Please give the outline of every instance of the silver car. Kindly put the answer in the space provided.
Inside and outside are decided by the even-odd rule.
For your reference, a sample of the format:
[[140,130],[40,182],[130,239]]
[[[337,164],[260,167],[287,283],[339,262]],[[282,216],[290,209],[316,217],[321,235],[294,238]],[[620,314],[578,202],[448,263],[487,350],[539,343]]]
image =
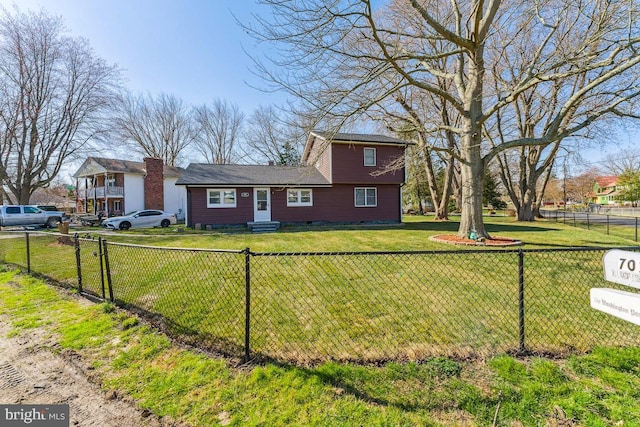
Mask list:
[[102,223],[102,225],[110,229],[128,230],[130,228],[161,227],[165,228],[178,222],[175,215],[159,210],[154,210],[148,209],[144,210],[135,211],[123,216],[112,217],[105,219]]

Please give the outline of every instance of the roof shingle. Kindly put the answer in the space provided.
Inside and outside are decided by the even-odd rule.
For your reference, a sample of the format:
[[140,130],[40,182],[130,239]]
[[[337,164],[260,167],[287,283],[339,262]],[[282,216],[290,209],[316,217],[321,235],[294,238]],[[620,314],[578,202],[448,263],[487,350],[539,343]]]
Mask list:
[[312,167],[302,167],[255,165],[226,165],[191,163],[177,181],[175,185],[238,185],[257,186],[261,185],[276,186],[319,186],[330,185],[329,181],[316,169]]
[[[83,168],[90,163],[97,165],[104,169],[105,172],[120,173],[130,173],[144,175],[146,171],[145,163],[143,162],[115,159],[96,157],[88,157],[74,176],[79,177],[83,176]],[[170,176],[177,177],[185,170],[182,168],[165,165],[163,167],[163,172],[165,176]],[[88,171],[88,176],[94,175],[94,170],[92,169]]]

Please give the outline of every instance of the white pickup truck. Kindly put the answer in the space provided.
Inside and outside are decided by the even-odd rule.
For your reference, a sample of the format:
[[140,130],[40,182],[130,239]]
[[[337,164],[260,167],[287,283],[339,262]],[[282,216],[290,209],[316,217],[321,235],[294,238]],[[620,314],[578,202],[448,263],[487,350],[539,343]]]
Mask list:
[[65,216],[64,212],[56,211],[44,211],[34,206],[22,205],[4,205],[0,207],[0,226],[4,227],[11,226],[31,226],[54,227],[57,223],[62,221]]

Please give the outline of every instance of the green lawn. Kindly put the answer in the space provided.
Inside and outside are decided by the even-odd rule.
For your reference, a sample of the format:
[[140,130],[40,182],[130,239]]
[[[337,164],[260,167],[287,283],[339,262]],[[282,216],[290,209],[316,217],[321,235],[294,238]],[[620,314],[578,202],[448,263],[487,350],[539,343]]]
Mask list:
[[[169,250],[156,247],[115,244],[116,240],[156,246],[243,249],[269,252],[250,257],[251,285],[250,349],[253,355],[300,363],[334,360],[378,361],[383,360],[419,360],[438,355],[466,357],[517,351],[520,345],[518,299],[518,249],[456,252],[460,248],[430,241],[429,236],[455,231],[457,224],[429,221],[422,217],[408,217],[405,224],[395,226],[286,229],[269,235],[234,232],[181,232],[166,230],[147,230],[107,236],[111,277],[116,301],[143,309],[150,316],[162,316],[162,326],[188,342],[234,355],[242,355],[245,341],[245,255],[237,251]],[[536,248],[559,248],[579,246],[631,246],[631,241],[554,223],[517,224],[510,218],[487,218],[490,233],[525,241],[525,349],[539,353],[563,354],[590,350],[597,345],[625,345],[639,342],[640,331],[634,326],[589,308],[589,288],[609,286],[602,278],[602,250],[579,252],[536,252]],[[30,236],[32,270],[74,285],[77,275],[74,246],[58,244],[54,235]],[[103,293],[98,241],[83,238],[80,253],[83,289],[99,296]],[[5,260],[24,266],[24,242],[0,243]],[[387,251],[400,249],[445,251],[436,253],[314,255],[320,251]],[[290,252],[313,252],[303,255]],[[158,236],[149,233],[168,233]]]
[[439,357],[429,358],[419,363],[383,363],[376,366],[329,362],[310,367],[297,367],[269,363],[238,366],[227,360],[180,347],[136,318],[107,304],[87,305],[63,290],[52,288],[41,281],[4,269],[0,274],[0,314],[2,321],[11,325],[10,335],[30,334],[38,327],[41,335],[51,336],[52,351],[63,351],[88,368],[94,380],[104,388],[134,399],[136,406],[170,418],[176,424],[184,422],[194,426],[482,426],[497,425],[501,426],[582,425],[587,426],[640,425],[640,347],[619,349],[599,347],[587,355],[571,356],[562,360],[534,357],[518,359],[504,355],[469,361]]
[[[176,231],[179,227],[164,229],[133,230],[126,232],[118,232],[104,237],[110,241],[183,248],[208,248],[240,250],[248,247],[257,252],[382,251],[421,250],[457,250],[466,248],[430,241],[429,237],[440,234],[456,233],[459,223],[454,218],[449,222],[436,222],[429,216],[404,216],[402,224],[369,226],[299,227],[286,227],[275,233],[256,234],[240,230],[197,231],[191,230]],[[521,240],[526,248],[591,246],[622,246],[635,245],[633,229],[610,236],[605,234],[572,227],[561,223],[542,221],[531,223],[518,223],[511,217],[496,217],[485,217],[488,231],[493,235]],[[81,231],[95,234],[95,228],[85,228]]]

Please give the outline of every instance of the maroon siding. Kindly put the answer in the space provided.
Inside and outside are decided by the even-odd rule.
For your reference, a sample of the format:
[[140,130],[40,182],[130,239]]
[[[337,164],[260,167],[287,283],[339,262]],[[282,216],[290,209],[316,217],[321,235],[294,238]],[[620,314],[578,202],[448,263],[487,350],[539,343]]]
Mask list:
[[[404,168],[388,172],[382,175],[372,176],[372,172],[382,171],[387,166],[391,163],[396,162],[398,158],[403,158],[404,154],[404,146],[396,146],[373,144],[369,145],[363,144],[332,144],[332,183],[351,183],[355,184],[374,183],[395,183],[400,184],[404,182]],[[376,167],[364,166],[364,148],[376,148]]]
[[[253,188],[236,188],[237,208],[207,208],[207,189],[203,188],[187,188],[189,204],[188,209],[189,219],[187,225],[192,226],[196,224],[209,225],[226,225],[245,224],[253,220]],[[241,193],[249,193],[249,197],[242,197]]]
[[[278,188],[271,188],[271,212],[272,220],[288,223],[325,222],[401,222],[400,203],[400,189],[398,185],[383,185],[374,185],[377,189],[378,203],[377,207],[355,207],[354,190],[357,185],[336,185],[331,188],[313,188],[313,207],[287,207],[286,189]],[[243,224],[253,221],[254,210],[253,205],[253,188],[236,188],[237,196],[237,208],[207,208],[206,188],[189,188],[189,216],[188,225],[192,226],[196,224],[217,226]],[[249,193],[249,197],[240,197],[243,192]]]
[[316,167],[325,178],[329,181],[331,181],[331,158],[332,146],[322,139],[315,137],[309,154],[307,164]]
[[335,185],[331,188],[313,188],[313,207],[286,207],[286,191],[272,191],[272,219],[282,222],[372,222],[380,221],[391,222],[401,222],[400,205],[400,189],[398,185],[376,185],[378,199],[377,207],[355,207],[354,187],[361,187],[357,185]]

